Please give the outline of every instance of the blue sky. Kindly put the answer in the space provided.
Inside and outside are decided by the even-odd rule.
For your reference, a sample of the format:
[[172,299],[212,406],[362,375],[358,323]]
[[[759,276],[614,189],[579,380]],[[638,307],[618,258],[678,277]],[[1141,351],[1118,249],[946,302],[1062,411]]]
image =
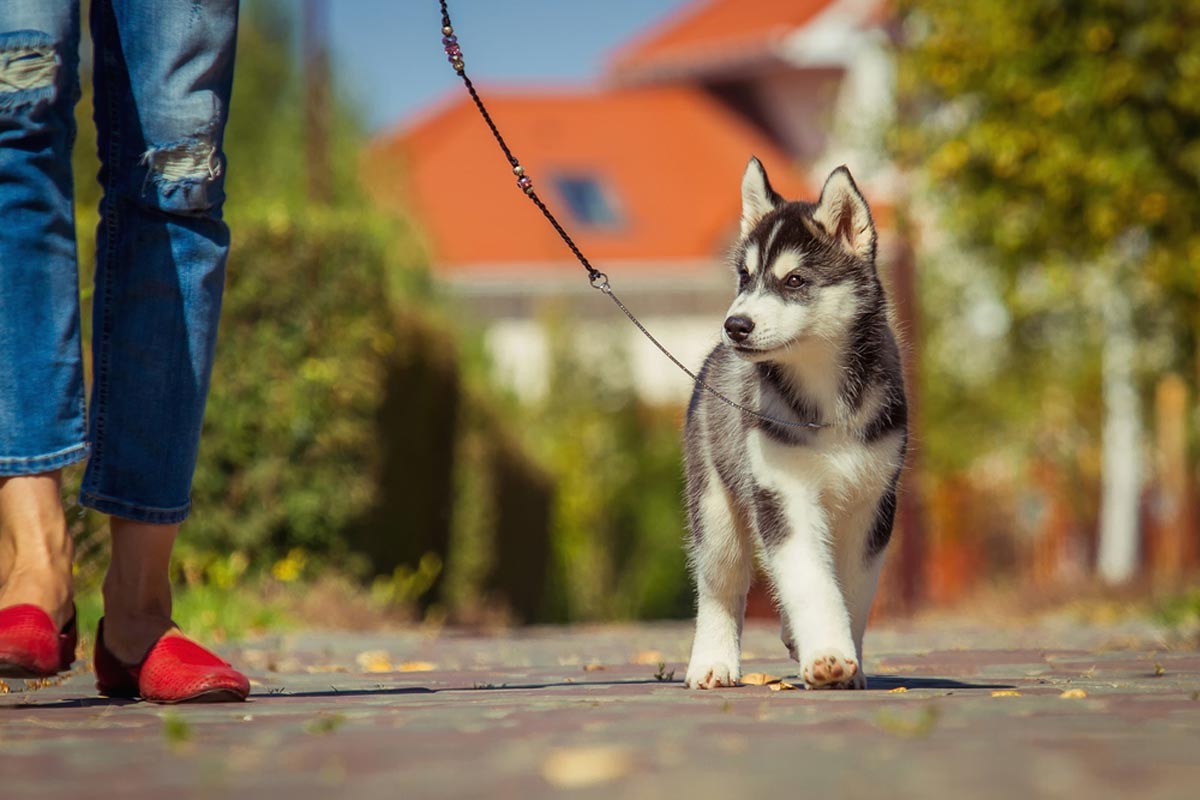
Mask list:
[[[608,51],[690,0],[451,0],[450,9],[472,78],[481,85],[522,81],[548,85],[584,83],[598,74]],[[437,0],[329,0],[331,33],[339,88],[352,93],[372,130],[390,126],[459,86],[443,52],[440,40],[440,13]]]

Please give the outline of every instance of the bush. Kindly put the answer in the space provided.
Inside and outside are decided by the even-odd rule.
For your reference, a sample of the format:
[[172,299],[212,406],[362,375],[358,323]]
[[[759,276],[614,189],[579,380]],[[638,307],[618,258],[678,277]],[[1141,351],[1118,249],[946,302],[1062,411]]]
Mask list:
[[282,215],[256,223],[242,222],[230,261],[216,363],[193,492],[193,504],[204,511],[194,517],[181,544],[188,549],[227,552],[243,550],[259,556],[296,547],[329,552],[343,551],[342,532],[372,504],[382,456],[375,425],[383,395],[387,368],[399,331],[383,287],[386,258],[385,242],[349,215],[312,213],[301,219]]

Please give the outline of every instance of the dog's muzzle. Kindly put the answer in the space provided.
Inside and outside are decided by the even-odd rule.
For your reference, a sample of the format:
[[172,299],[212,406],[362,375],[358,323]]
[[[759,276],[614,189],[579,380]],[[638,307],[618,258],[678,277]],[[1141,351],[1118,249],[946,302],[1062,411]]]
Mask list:
[[730,340],[735,343],[739,343],[743,342],[747,339],[754,328],[754,322],[749,318],[742,316],[731,316],[724,321],[724,329]]

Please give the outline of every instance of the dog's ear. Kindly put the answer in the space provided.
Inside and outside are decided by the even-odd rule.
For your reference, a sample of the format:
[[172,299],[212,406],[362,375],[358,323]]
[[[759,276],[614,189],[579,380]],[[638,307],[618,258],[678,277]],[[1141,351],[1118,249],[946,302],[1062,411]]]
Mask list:
[[868,205],[856,185],[848,169],[844,165],[835,169],[826,180],[812,217],[850,253],[869,260],[874,258],[876,243],[876,231]]
[[743,176],[741,188],[742,202],[741,236],[745,237],[756,225],[764,217],[782,202],[783,198],[772,189],[762,164],[756,157],[751,157]]

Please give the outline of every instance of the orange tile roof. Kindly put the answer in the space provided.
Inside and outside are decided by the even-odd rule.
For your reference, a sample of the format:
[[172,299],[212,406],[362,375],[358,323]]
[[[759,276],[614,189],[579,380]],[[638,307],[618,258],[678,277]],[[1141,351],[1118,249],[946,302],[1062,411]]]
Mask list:
[[[812,197],[813,193],[789,168],[787,157],[754,128],[699,91],[681,86],[621,90],[566,92],[520,92],[482,91],[490,111],[542,196],[595,264],[602,268],[607,260],[654,262],[669,270],[672,263],[721,257],[737,229],[740,178],[750,154],[763,159],[778,189],[791,196]],[[383,206],[412,211],[428,236],[441,273],[562,270],[572,256],[537,209],[521,193],[499,149],[469,99],[463,97],[440,106],[404,132],[383,135],[369,150],[365,181]],[[594,175],[612,196],[622,222],[612,229],[589,227],[573,217],[554,184],[555,175]]]
[[[658,73],[673,77],[679,69],[702,65],[717,66],[756,61],[771,57],[772,46],[835,4],[838,0],[696,0],[678,12],[616,50],[609,62],[610,77],[620,82]],[[868,16],[875,22],[883,17],[885,3],[880,0]]]

